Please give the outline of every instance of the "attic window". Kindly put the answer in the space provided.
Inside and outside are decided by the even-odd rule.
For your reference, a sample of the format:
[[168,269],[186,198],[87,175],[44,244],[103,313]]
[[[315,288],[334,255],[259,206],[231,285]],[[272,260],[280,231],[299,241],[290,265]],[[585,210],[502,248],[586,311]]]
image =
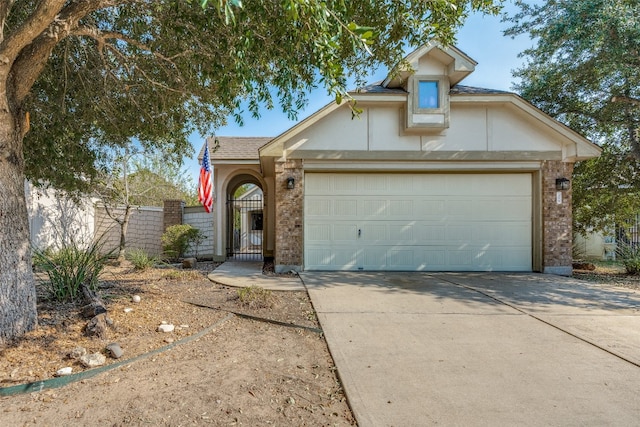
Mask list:
[[405,131],[417,131],[422,132],[426,131],[435,132],[439,132],[449,127],[449,82],[447,76],[431,75],[414,75],[409,77],[408,88],[410,94],[406,111],[406,120]]
[[438,81],[428,80],[420,80],[418,84],[418,109],[436,109],[440,108],[440,104],[439,100],[440,94],[439,95]]

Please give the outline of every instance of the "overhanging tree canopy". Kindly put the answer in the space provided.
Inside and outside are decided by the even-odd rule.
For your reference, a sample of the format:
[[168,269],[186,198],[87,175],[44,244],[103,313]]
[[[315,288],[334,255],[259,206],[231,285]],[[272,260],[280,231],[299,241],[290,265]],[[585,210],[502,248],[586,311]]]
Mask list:
[[0,4],[0,236],[0,342],[22,334],[36,325],[35,298],[23,182],[25,177],[49,182],[60,189],[79,189],[91,182],[105,148],[122,146],[135,137],[146,150],[162,143],[178,154],[188,151],[187,137],[195,128],[203,133],[222,122],[228,111],[236,111],[242,100],[248,100],[249,109],[256,114],[260,103],[269,107],[276,103],[291,114],[305,104],[305,91],[320,83],[339,99],[349,76],[359,77],[374,64],[392,64],[401,57],[405,44],[415,46],[437,37],[446,43],[452,39],[454,30],[471,10],[494,12],[502,0],[381,0],[359,1],[335,0],[285,0],[263,1],[217,0],[3,0]]
[[507,35],[529,34],[535,41],[534,47],[524,51],[523,56],[528,59],[527,64],[515,72],[515,76],[522,79],[515,89],[527,100],[603,147],[603,156],[576,165],[573,184],[574,194],[574,224],[577,230],[584,232],[587,228],[605,229],[613,224],[623,224],[640,212],[640,6],[636,0],[611,0],[549,1],[536,5],[517,0],[521,11],[509,19],[515,24],[507,31]]

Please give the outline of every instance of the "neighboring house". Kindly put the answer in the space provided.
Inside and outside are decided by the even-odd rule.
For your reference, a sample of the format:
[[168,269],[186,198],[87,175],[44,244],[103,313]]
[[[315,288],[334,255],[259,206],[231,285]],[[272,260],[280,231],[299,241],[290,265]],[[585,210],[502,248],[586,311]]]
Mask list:
[[574,236],[574,256],[581,259],[588,260],[615,260],[620,244],[623,247],[630,245],[634,247],[640,247],[640,213],[628,223],[629,227],[617,227],[612,224],[607,233],[591,231],[584,236],[578,234]]
[[261,188],[264,196],[262,255],[274,258],[276,271],[306,270],[491,271],[532,271],[570,275],[572,268],[572,219],[570,179],[574,162],[598,156],[600,148],[512,93],[463,86],[459,83],[474,70],[476,63],[460,50],[431,43],[406,57],[411,70],[398,70],[384,81],[350,93],[363,113],[353,119],[349,103],[331,103],[276,138],[209,138],[216,196],[214,208],[214,258],[221,260],[234,256],[229,230],[233,228],[228,203],[239,186],[252,183]]

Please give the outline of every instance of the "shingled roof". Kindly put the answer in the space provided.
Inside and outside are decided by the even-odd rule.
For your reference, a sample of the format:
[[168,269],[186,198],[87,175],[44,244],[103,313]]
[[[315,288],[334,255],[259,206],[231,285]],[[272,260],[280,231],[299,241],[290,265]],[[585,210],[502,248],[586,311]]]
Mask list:
[[461,85],[454,85],[450,90],[450,94],[467,94],[465,95],[477,94],[481,95],[486,94],[513,94],[513,92],[504,91],[500,90],[483,88],[474,87]]
[[[273,139],[272,137],[221,137],[209,137],[205,140],[209,146],[210,156],[211,160],[259,160],[259,148]],[[198,160],[201,161],[203,156],[205,146],[203,145],[198,156]],[[214,143],[217,138],[218,144]]]
[[[500,90],[467,86],[458,84],[450,88],[450,94],[456,94],[465,95],[476,94],[480,95],[485,94],[513,94],[511,92]],[[389,94],[407,94],[407,92],[399,88],[389,88],[382,86],[380,82],[357,89],[354,93]]]

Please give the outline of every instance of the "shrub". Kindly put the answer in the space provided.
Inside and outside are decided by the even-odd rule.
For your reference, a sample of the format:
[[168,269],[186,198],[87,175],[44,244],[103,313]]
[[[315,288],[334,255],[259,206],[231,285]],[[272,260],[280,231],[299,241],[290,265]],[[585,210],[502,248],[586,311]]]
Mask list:
[[153,266],[157,262],[157,258],[149,256],[144,250],[140,249],[133,249],[126,252],[126,259],[131,262],[135,270],[145,270]]
[[188,224],[179,224],[167,228],[161,239],[165,255],[171,258],[181,258],[188,249],[189,245],[202,239],[202,233],[197,229]]
[[239,289],[237,292],[240,303],[245,306],[253,309],[258,308],[272,308],[275,302],[275,298],[270,290],[267,290],[258,286],[250,286],[248,287]]
[[618,242],[616,251],[618,259],[620,260],[625,267],[627,273],[634,275],[640,275],[640,246],[624,242]]
[[44,283],[49,297],[57,301],[76,301],[81,295],[81,287],[84,283],[92,290],[96,290],[100,275],[112,252],[101,254],[102,245],[99,241],[93,243],[86,249],[81,249],[74,245],[65,246],[58,250],[34,250],[34,265],[47,274],[49,281]]

